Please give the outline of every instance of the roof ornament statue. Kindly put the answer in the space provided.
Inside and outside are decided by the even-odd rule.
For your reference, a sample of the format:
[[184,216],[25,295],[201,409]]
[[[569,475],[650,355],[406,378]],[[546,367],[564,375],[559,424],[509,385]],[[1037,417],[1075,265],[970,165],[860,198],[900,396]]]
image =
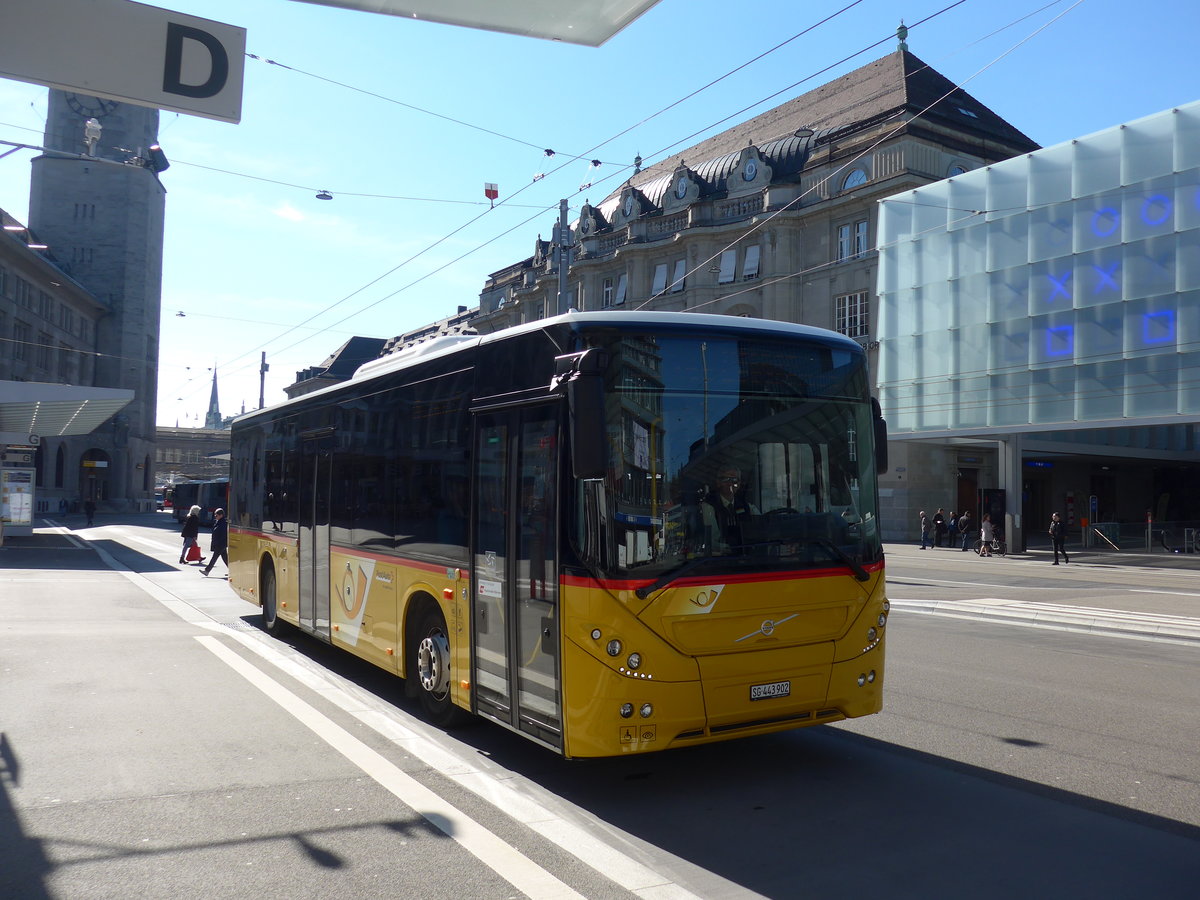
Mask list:
[[898,48],[899,51],[908,51],[908,46],[906,41],[908,30],[904,23],[902,18],[899,27],[897,28]]

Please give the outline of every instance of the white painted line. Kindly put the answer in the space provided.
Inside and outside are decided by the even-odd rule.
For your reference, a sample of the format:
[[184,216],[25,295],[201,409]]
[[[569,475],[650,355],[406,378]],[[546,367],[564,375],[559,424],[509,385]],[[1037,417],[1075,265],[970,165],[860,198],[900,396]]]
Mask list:
[[1129,589],[1130,592],[1139,593],[1161,594],[1163,595],[1189,597],[1200,597],[1200,593],[1188,593],[1176,591],[1164,590],[1140,589]]
[[513,774],[494,763],[489,771],[463,759],[417,731],[426,728],[440,735],[433,727],[414,721],[407,727],[355,697],[344,681],[325,670],[306,667],[279,651],[280,644],[228,629],[138,573],[130,571],[104,550],[93,548],[110,567],[192,626],[219,633],[258,655],[269,664],[315,692],[447,778],[480,797],[517,822],[528,827],[624,889],[647,900],[701,900],[698,896],[600,840],[585,828],[547,809],[543,804],[503,782]]
[[379,784],[527,896],[536,900],[558,898],[584,898],[572,889],[436,794],[396,767],[384,757],[347,733],[311,706],[254,667],[213,636],[196,636],[200,643]]

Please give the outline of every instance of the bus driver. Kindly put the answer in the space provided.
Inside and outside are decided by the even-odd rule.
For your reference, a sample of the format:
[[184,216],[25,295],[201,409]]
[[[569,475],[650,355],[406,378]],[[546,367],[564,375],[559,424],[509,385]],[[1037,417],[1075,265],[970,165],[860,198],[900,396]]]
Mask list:
[[714,551],[728,553],[732,547],[742,544],[741,524],[759,512],[746,499],[742,490],[742,482],[740,470],[732,466],[724,466],[718,472],[716,489],[706,495],[702,508],[704,529],[710,545]]

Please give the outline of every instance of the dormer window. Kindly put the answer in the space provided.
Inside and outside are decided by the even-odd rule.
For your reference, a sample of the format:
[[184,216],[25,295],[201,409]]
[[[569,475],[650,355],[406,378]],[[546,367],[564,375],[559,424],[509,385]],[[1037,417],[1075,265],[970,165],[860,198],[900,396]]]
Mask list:
[[859,168],[849,173],[844,180],[842,186],[843,191],[850,190],[866,183],[868,179],[866,173],[863,169]]

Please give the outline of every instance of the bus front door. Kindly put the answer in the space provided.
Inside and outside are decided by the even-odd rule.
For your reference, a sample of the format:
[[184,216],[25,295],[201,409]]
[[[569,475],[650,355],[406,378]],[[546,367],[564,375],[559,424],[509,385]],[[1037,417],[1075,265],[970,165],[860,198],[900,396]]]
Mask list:
[[477,415],[475,427],[473,563],[473,675],[477,711],[556,748],[562,748],[561,698],[560,694],[557,553],[559,415],[557,406],[534,406]]
[[298,504],[299,610],[299,621],[302,629],[330,640],[330,595],[329,552],[330,496],[333,435],[326,433],[306,438],[302,441]]

